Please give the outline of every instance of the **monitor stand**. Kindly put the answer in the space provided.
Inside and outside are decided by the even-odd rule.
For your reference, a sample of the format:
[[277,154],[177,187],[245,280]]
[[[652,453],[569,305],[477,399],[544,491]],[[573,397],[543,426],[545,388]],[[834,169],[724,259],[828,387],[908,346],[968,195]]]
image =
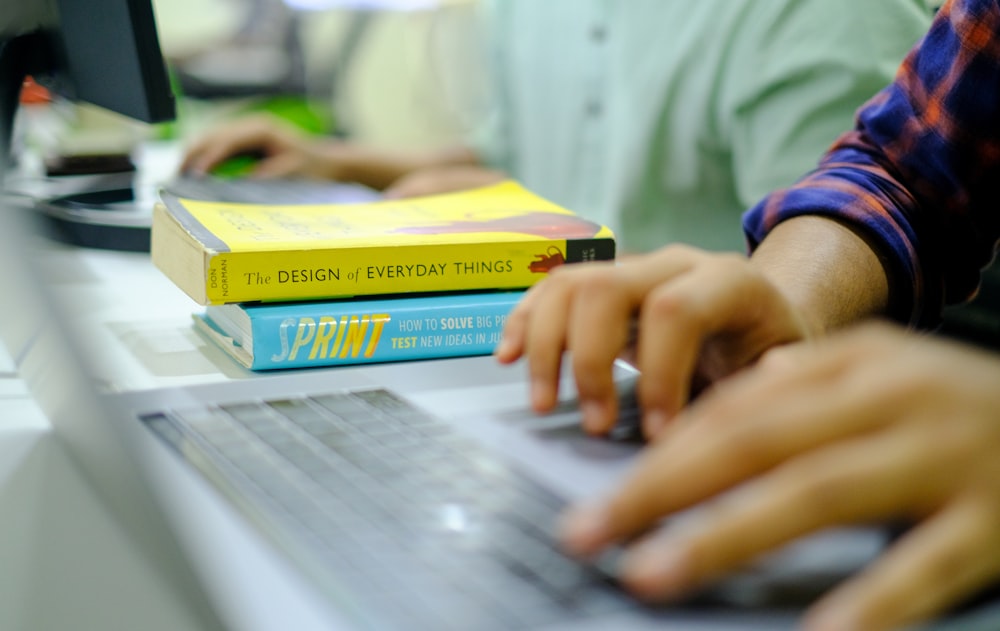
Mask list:
[[85,247],[125,251],[148,252],[150,248],[150,228],[151,214],[138,207],[132,186],[120,186],[109,188],[96,188],[77,193],[36,200],[35,208],[41,212],[50,236],[62,242]]
[[[75,190],[69,193],[56,192],[50,196],[43,192],[32,195],[35,209],[39,211],[51,236],[66,243],[95,248],[131,251],[149,251],[151,213],[136,204],[133,186],[134,172],[105,173],[97,173],[74,182]],[[12,141],[15,116],[18,109],[21,89],[28,75],[43,73],[52,66],[50,37],[43,31],[39,30],[19,35],[0,38],[0,190],[8,193],[8,176],[18,165]]]

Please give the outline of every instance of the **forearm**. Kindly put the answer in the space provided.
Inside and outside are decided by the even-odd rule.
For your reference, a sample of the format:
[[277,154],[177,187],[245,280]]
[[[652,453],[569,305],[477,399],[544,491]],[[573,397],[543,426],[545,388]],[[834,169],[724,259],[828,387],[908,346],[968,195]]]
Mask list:
[[332,179],[355,182],[380,190],[384,189],[400,178],[416,171],[433,167],[482,164],[477,155],[466,146],[456,145],[433,149],[413,150],[403,150],[368,147],[339,143],[331,143],[324,150],[330,165],[329,175]]
[[819,216],[800,216],[782,222],[775,227],[754,251],[750,261],[766,274],[790,301],[804,313],[816,333],[839,327],[869,316],[884,313],[888,306],[889,286],[887,275],[876,253],[858,234],[839,222]]

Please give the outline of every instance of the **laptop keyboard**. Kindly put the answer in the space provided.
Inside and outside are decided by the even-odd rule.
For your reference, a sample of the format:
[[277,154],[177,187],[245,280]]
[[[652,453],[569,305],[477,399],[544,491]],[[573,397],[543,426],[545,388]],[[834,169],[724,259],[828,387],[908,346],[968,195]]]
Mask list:
[[529,628],[626,607],[631,602],[602,574],[561,554],[551,531],[564,502],[449,425],[384,389],[227,405],[196,411],[175,411],[143,417],[148,424],[300,562],[327,576],[340,605],[378,628],[427,629],[498,629]]
[[178,176],[161,185],[164,189],[180,197],[199,200],[238,203],[254,203],[291,205],[300,204],[310,205],[336,203],[350,204],[376,201],[380,195],[372,189],[356,184],[306,180],[231,178]]

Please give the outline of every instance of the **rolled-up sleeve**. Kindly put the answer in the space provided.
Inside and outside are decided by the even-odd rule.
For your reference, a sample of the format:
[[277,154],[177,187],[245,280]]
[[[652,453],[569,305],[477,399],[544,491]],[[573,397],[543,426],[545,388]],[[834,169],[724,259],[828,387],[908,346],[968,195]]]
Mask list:
[[997,0],[950,0],[938,13],[929,31],[903,62],[894,81],[859,110],[855,129],[841,137],[813,171],[791,187],[771,194],[744,215],[744,227],[751,249],[761,242],[774,226],[788,218],[804,215],[824,215],[852,227],[870,243],[884,263],[892,287],[891,316],[915,325],[930,326],[939,321],[942,305],[971,298],[978,287],[979,271],[991,261],[1000,232],[1000,7]]

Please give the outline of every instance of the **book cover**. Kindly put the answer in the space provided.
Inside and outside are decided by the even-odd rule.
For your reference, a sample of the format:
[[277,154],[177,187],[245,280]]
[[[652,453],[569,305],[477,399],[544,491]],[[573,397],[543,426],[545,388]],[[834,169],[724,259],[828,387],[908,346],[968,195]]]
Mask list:
[[188,200],[164,192],[154,210],[151,253],[154,264],[199,304],[211,305],[242,302],[306,300],[386,294],[527,288],[545,276],[553,267],[564,263],[615,258],[614,236],[608,228],[582,218],[510,181],[478,189],[418,198],[347,205],[275,205],[222,203]]
[[278,303],[235,304],[211,306],[193,317],[196,327],[244,366],[253,370],[266,370],[469,356],[490,354],[499,341],[507,315],[524,293],[523,291],[458,293],[363,300],[343,300]]

